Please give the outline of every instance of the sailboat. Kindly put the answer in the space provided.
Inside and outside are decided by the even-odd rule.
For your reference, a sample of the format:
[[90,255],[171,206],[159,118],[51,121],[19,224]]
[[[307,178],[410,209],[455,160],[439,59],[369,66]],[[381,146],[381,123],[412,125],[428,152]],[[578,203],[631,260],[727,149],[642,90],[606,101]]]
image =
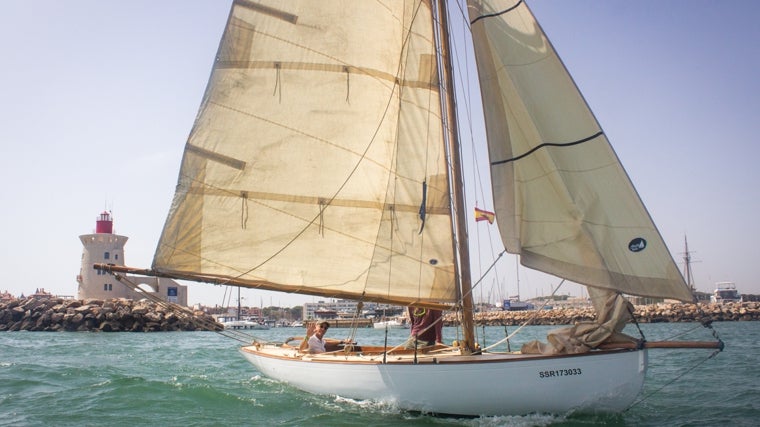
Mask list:
[[238,294],[237,295],[237,312],[235,317],[223,316],[218,319],[219,323],[226,329],[244,329],[265,330],[270,328],[266,325],[258,321],[254,321],[248,318],[241,318],[242,308],[242,300],[240,292],[241,287],[237,287]]
[[373,328],[378,329],[407,329],[411,326],[409,324],[405,323],[405,319],[401,318],[400,316],[396,317],[390,318],[384,316],[379,320],[373,322]]
[[[186,144],[174,198],[150,269],[97,265],[99,269],[277,291],[444,310],[458,314],[463,338],[456,344],[408,350],[392,346],[349,345],[337,352],[308,355],[285,343],[255,341],[239,350],[261,374],[309,392],[394,402],[401,409],[456,415],[498,415],[581,410],[620,411],[632,404],[643,387],[651,347],[722,348],[722,342],[649,342],[620,332],[633,315],[625,294],[690,302],[694,299],[607,138],[524,0],[467,0],[466,12],[442,0],[372,1],[234,0],[202,103]],[[478,345],[475,329],[465,194],[448,14],[467,12],[484,112],[495,215],[504,247],[527,267],[587,286],[598,316],[596,321],[561,329],[517,352],[496,352]]]

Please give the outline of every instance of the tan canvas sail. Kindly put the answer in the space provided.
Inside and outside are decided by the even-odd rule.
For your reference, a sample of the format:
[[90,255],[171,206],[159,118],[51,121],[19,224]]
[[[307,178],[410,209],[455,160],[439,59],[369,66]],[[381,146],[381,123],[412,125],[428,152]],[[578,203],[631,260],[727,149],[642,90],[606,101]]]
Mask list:
[[565,68],[527,6],[519,0],[489,1],[470,0],[469,10],[484,107],[496,212],[503,241],[508,252],[520,254],[523,265],[589,286],[627,294],[671,298],[688,301],[693,299],[661,237],[600,127]]
[[186,144],[177,189],[152,266],[159,273],[235,279],[237,284],[281,291],[402,303],[421,301],[451,302],[456,300],[448,178],[443,146],[431,13],[426,2],[331,2],[330,7],[312,0],[251,2],[236,0],[232,10],[197,119]]

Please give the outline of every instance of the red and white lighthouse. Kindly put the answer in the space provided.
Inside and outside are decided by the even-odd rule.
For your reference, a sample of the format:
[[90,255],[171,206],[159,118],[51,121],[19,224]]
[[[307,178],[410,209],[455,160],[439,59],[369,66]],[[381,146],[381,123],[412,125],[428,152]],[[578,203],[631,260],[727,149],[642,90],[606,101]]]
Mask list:
[[113,220],[110,212],[104,210],[96,219],[95,233],[78,236],[83,245],[83,249],[80,272],[77,278],[78,285],[77,298],[81,299],[94,298],[98,299],[125,298],[131,297],[131,290],[115,281],[113,276],[93,268],[93,263],[101,263],[119,265],[124,265],[124,247],[129,237],[114,234]]
[[110,212],[104,210],[96,221],[96,233],[101,234],[113,234],[113,223]]

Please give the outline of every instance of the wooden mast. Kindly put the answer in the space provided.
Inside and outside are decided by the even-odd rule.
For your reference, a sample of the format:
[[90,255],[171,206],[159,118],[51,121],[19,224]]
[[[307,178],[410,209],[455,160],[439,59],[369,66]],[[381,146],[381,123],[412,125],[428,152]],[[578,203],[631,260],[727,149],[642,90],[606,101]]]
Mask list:
[[472,294],[470,262],[466,223],[466,213],[463,185],[462,168],[460,156],[460,145],[458,137],[458,125],[454,95],[453,70],[451,54],[449,43],[449,30],[446,0],[440,0],[436,11],[439,25],[436,39],[439,45],[442,69],[439,75],[442,77],[442,105],[445,109],[443,116],[446,120],[444,124],[444,131],[447,137],[451,168],[452,199],[455,234],[454,249],[458,256],[458,275],[462,314],[462,326],[464,337],[463,347],[465,352],[472,352],[475,348],[473,310],[474,306]]

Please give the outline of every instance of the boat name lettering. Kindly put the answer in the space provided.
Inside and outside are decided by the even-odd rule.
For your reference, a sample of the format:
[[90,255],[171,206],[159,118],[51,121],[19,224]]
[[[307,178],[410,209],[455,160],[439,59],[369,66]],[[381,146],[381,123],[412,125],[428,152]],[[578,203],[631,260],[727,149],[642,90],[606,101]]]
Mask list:
[[539,371],[539,378],[547,378],[569,376],[578,375],[582,375],[582,371],[581,368],[571,368],[567,369],[563,369],[551,370]]

